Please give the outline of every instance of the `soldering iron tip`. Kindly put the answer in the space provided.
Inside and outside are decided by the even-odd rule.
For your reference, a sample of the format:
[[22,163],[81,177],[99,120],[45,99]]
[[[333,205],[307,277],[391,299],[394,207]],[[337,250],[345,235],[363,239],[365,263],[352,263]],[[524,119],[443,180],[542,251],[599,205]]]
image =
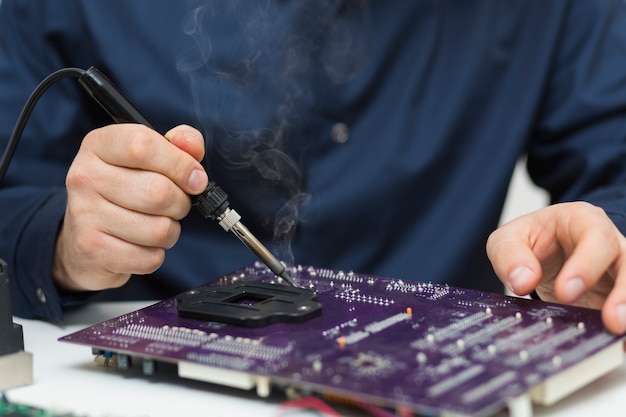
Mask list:
[[297,286],[293,280],[288,274],[286,270],[284,270],[279,276],[289,284],[293,287],[297,287]]

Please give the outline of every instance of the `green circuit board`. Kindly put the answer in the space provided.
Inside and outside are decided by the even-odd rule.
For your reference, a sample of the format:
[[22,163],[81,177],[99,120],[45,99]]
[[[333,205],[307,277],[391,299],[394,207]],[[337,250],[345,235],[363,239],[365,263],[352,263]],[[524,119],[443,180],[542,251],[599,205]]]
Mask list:
[[44,409],[22,404],[11,403],[4,394],[0,398],[0,416],[17,417],[80,417],[70,413],[62,413],[60,414],[51,412]]

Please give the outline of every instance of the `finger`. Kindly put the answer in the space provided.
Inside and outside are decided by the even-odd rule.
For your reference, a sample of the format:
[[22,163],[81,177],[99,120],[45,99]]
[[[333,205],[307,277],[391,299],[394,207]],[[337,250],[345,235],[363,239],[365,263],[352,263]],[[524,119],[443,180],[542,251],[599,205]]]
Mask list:
[[203,159],[205,152],[204,140],[202,134],[196,129],[187,125],[181,125],[172,129],[165,134],[165,136],[169,141],[180,149],[186,152],[192,156],[198,161]]
[[[617,231],[609,220],[603,221],[595,221],[591,219],[587,221],[581,219],[572,226],[571,234],[572,242],[565,245],[574,245],[574,249],[556,278],[555,283],[555,293],[559,301],[566,303],[573,303],[589,290],[597,284],[599,280],[605,276],[620,255],[620,244]],[[599,300],[596,308],[601,304]]]
[[187,194],[168,178],[163,175],[153,172],[110,165],[106,163],[91,153],[79,153],[66,176],[66,184],[68,192],[68,201],[74,209],[82,213],[97,212],[102,204],[106,201],[127,209],[147,214],[167,216],[173,219],[180,219],[187,215],[191,207],[191,202]]
[[111,165],[156,172],[167,177],[188,194],[197,194],[203,191],[208,183],[208,178],[202,166],[194,157],[165,140],[160,134],[142,125],[128,124],[119,124],[91,131],[82,142],[101,159]]
[[125,241],[136,245],[167,249],[173,247],[180,235],[180,223],[167,216],[160,216],[148,215],[130,210],[122,209],[110,203],[106,208],[98,212],[98,216],[92,219],[96,223],[92,227],[99,227],[101,231]]
[[[84,252],[89,258],[94,265],[105,265],[108,267],[100,272],[106,276],[113,274],[148,274],[157,270],[161,265],[164,260],[165,254],[165,250],[161,248],[133,244],[108,234],[100,233],[97,237],[89,242],[91,249]],[[81,247],[85,248],[85,244]]]
[[538,284],[541,277],[541,266],[531,247],[531,243],[529,235],[517,233],[517,229],[522,230],[515,224],[510,224],[493,232],[489,237],[487,243],[487,254],[497,275],[506,287],[512,292],[518,295],[525,295],[533,291]]
[[[626,263],[622,257],[616,264],[616,268],[618,272],[615,281],[613,289],[607,298],[602,308],[602,316],[604,324],[608,330],[616,334],[622,334],[626,333]],[[626,251],[621,253],[626,253]]]
[[[170,181],[159,174],[115,167],[96,161],[103,167],[88,171],[100,175],[96,178],[82,178],[69,173],[66,182],[70,184],[68,192],[68,219],[83,225],[83,230],[98,230],[135,244],[165,248],[171,247],[176,241],[180,233],[180,225],[176,220],[183,218],[190,209],[191,203],[188,197]],[[102,176],[107,187],[94,192],[91,187]],[[146,181],[132,181],[136,177],[150,177],[155,180],[152,184]],[[147,192],[142,192],[143,184],[147,184],[146,188]],[[119,171],[126,172],[126,175],[119,175]],[[173,203],[178,199],[178,204]]]
[[88,234],[81,235],[82,241],[77,241],[77,246],[80,250],[79,254],[82,258],[82,267],[86,271],[83,275],[73,274],[74,277],[78,276],[81,280],[75,284],[82,290],[94,291],[121,286],[130,275],[140,275],[152,273],[162,265],[165,255],[165,249],[133,244],[106,233]]
[[55,255],[52,266],[54,279],[59,288],[74,291],[93,291],[122,286],[129,279],[131,274],[144,274],[153,272],[163,263],[166,249],[134,244],[102,231],[91,221],[86,221],[82,218],[76,219],[67,213],[55,246]]

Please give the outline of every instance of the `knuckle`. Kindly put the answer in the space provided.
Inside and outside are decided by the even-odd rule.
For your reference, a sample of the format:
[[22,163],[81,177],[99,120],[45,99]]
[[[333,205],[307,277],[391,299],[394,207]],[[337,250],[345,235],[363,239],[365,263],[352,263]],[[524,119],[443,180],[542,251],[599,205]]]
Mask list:
[[507,231],[508,229],[506,225],[504,225],[493,231],[488,235],[486,243],[486,247],[489,252],[494,252],[500,250],[505,247],[509,240],[510,236]]
[[131,159],[135,161],[145,161],[151,158],[154,147],[154,137],[148,130],[144,129],[142,130],[138,130],[127,143],[127,147],[126,152]]
[[170,207],[175,199],[177,194],[174,186],[162,176],[158,175],[151,175],[151,179],[146,182],[144,193],[151,206],[152,206],[160,212]]
[[490,242],[493,244],[498,238],[502,233],[502,227],[499,228],[494,230],[488,235],[487,240],[488,244]]
[[604,209],[598,206],[590,204],[591,203],[585,203],[590,211],[595,215],[601,217],[607,217],[606,213]]
[[101,139],[101,133],[104,128],[96,128],[86,133],[81,142],[81,149],[84,148],[89,148],[100,143]]
[[74,227],[86,228],[84,227],[93,227],[94,217],[94,205],[90,196],[86,196],[85,193],[75,193],[70,190],[68,190],[66,209],[64,219],[65,224],[71,223]]
[[608,244],[615,248],[619,249],[623,248],[626,243],[624,236],[617,227],[612,225],[612,229],[608,230],[605,234],[608,240]]
[[[129,252],[122,255],[123,259],[120,260],[122,265],[121,268],[122,269],[133,275],[143,275],[150,274],[158,270],[164,261],[165,257],[165,249],[156,247],[140,246],[134,246],[129,249]],[[128,256],[130,252],[133,256]]]
[[152,230],[153,238],[157,245],[164,248],[171,248],[177,241],[181,230],[179,222],[166,217],[161,217],[155,221]]
[[148,252],[143,258],[143,263],[139,267],[138,273],[143,274],[150,274],[158,270],[163,263],[165,259],[165,249],[159,248],[151,248],[146,251]]
[[68,171],[66,175],[65,182],[66,188],[71,189],[80,189],[89,186],[89,184],[93,183],[93,179],[92,170],[87,169],[83,169],[75,164],[73,164]]
[[123,274],[119,273],[121,274],[116,274],[112,277],[110,277],[108,281],[108,285],[104,288],[119,288],[126,284],[130,278],[130,274]]
[[67,188],[76,188],[80,186],[84,181],[84,175],[78,172],[77,171],[74,167],[70,167],[66,176],[65,183]]
[[485,247],[489,253],[493,248],[494,244],[494,240],[496,239],[495,235],[496,231],[494,231],[490,233],[486,241]]
[[82,233],[75,236],[74,246],[77,253],[82,257],[87,259],[91,259],[104,250],[104,241],[103,236],[99,233],[87,233],[89,234]]

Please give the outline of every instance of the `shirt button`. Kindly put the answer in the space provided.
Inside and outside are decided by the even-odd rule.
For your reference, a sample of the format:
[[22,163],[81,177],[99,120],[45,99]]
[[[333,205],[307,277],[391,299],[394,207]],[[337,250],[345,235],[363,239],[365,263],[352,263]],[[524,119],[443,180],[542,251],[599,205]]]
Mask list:
[[41,303],[46,303],[46,299],[47,300],[44,292],[41,288],[37,288],[36,293],[38,298]]
[[346,123],[338,122],[333,125],[330,132],[330,136],[333,141],[337,143],[344,143],[348,141],[349,137],[349,128]]

